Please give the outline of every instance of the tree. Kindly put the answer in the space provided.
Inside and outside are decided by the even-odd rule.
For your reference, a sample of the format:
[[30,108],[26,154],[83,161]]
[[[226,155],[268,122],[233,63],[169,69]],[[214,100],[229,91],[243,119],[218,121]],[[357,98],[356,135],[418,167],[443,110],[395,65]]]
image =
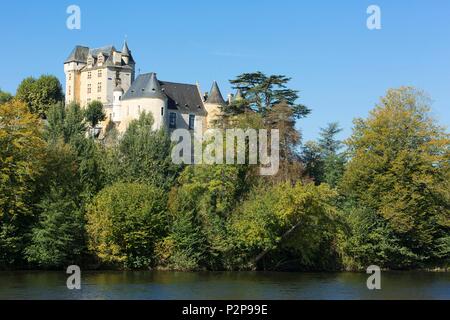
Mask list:
[[39,220],[36,226],[32,229],[30,245],[25,249],[25,254],[29,262],[34,263],[42,267],[60,267],[75,264],[80,264],[81,258],[85,250],[84,227],[84,220],[83,215],[74,198],[58,189],[52,188],[49,194],[40,202],[38,206],[42,211],[39,216]]
[[[429,263],[442,263],[448,260],[450,252],[449,240],[450,224],[450,136],[429,115],[429,99],[421,92],[411,87],[403,87],[398,89],[391,89],[370,114],[367,119],[356,119],[352,137],[347,141],[351,157],[341,184],[341,189],[352,208],[349,218],[353,227],[348,247],[350,252],[358,251],[358,255],[353,255],[352,264],[362,268],[374,253],[370,249],[374,239],[382,239],[386,246],[377,245],[379,267],[402,268],[423,266]],[[376,221],[368,223],[364,221]]]
[[37,79],[30,77],[23,80],[17,89],[16,98],[25,103],[31,112],[45,118],[49,108],[53,105],[62,101],[64,97],[61,84],[55,76],[49,75],[43,75]]
[[319,144],[315,141],[307,141],[302,147],[302,151],[301,158],[305,168],[305,175],[313,179],[316,185],[320,185],[324,180],[324,163],[323,158],[322,149]]
[[48,140],[55,140],[62,138],[66,144],[74,139],[85,136],[86,130],[86,125],[84,121],[84,117],[83,112],[77,103],[72,103],[66,106],[62,103],[58,103],[49,108],[47,119],[47,124],[45,132],[45,135]]
[[36,180],[42,172],[45,153],[45,142],[42,137],[42,127],[39,119],[28,111],[26,105],[16,100],[11,101],[0,105],[0,265],[8,265],[20,261],[23,248],[25,244],[25,235],[33,214],[33,198],[36,188]]
[[91,127],[91,128],[95,128],[99,122],[106,120],[106,116],[103,109],[103,104],[99,101],[93,101],[87,105],[85,112],[85,117],[89,123]]
[[114,156],[119,157],[115,163],[120,165],[116,167],[118,171],[112,173],[118,179],[131,182],[143,182],[160,186],[168,190],[173,185],[180,169],[180,165],[176,165],[172,162],[171,153],[171,148],[172,144],[168,133],[163,129],[156,131],[152,129],[153,123],[153,118],[151,114],[143,112],[138,120],[133,120],[129,125],[119,143],[118,149]]
[[342,142],[336,139],[336,135],[343,130],[339,126],[335,121],[334,123],[329,123],[326,128],[321,128],[320,132],[320,136],[317,142],[309,141],[302,147],[302,161],[305,165],[305,173],[314,180],[316,184],[326,183],[335,188],[343,175],[346,158],[346,154],[338,152],[342,147]]
[[139,269],[152,267],[155,263],[154,251],[155,245],[167,234],[167,221],[166,208],[167,200],[166,193],[157,187],[136,183],[123,183],[119,182],[105,188],[97,194],[88,208],[87,213],[87,230],[89,242],[89,247],[102,263],[119,265],[126,268]]
[[267,112],[271,110],[274,106],[283,102],[287,104],[293,111],[293,115],[295,119],[303,118],[310,113],[310,109],[296,102],[299,97],[298,95],[298,91],[287,88],[287,84],[291,79],[283,75],[273,75],[267,76],[261,72],[257,72],[240,74],[236,79],[230,81],[234,88],[240,90],[247,103],[239,102],[238,103],[245,107],[240,110],[241,113],[246,109],[250,109],[265,116]]
[[336,138],[336,135],[342,131],[337,122],[332,122],[334,123],[329,123],[327,127],[321,129],[319,141],[319,145],[321,149],[323,162],[323,182],[328,183],[330,186],[335,187],[337,186],[344,172],[346,157],[345,153],[340,153],[339,150],[342,149],[342,142]]
[[10,101],[13,97],[10,93],[3,91],[0,88],[0,104],[3,104]]
[[168,238],[163,247],[168,254],[164,258],[166,266],[184,270],[197,270],[201,269],[216,270],[230,269],[227,256],[232,254],[226,227],[230,216],[236,206],[252,183],[248,176],[249,168],[244,165],[197,165],[195,166],[187,166],[178,178],[176,187],[172,189],[169,195],[169,215],[172,221]]
[[284,101],[274,106],[267,112],[266,121],[267,126],[271,129],[275,129],[279,131],[279,135],[280,141],[279,146],[280,164],[280,168],[276,177],[271,178],[281,178],[281,181],[290,181],[295,182],[300,179],[303,173],[303,169],[299,163],[299,155],[298,148],[301,142],[301,136],[299,131],[295,127],[295,119],[294,110]]
[[267,189],[264,185],[252,191],[247,200],[238,207],[231,219],[229,226],[229,231],[233,242],[235,262],[238,266],[246,268],[278,269],[289,265],[298,269],[332,269],[337,267],[337,261],[334,240],[339,224],[339,217],[333,203],[336,193],[326,185],[316,186],[309,184],[304,185],[299,183],[293,186],[289,183],[283,183]]
[[333,154],[337,154],[342,147],[342,142],[336,139],[336,135],[342,131],[337,122],[333,122],[328,124],[326,128],[321,128],[320,133],[320,137],[318,141],[319,145],[323,151],[322,152],[326,155]]

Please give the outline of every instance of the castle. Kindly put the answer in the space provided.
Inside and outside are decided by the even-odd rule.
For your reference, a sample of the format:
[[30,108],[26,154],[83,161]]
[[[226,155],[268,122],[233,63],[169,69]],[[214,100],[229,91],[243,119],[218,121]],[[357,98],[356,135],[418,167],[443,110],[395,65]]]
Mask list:
[[[66,80],[66,104],[77,102],[84,108],[94,100],[102,102],[107,119],[99,126],[104,127],[110,120],[114,123],[119,132],[124,132],[131,121],[138,118],[141,112],[152,113],[154,120],[153,129],[166,128],[170,130],[181,128],[192,130],[199,128],[208,128],[220,113],[221,108],[227,104],[222,95],[215,80],[209,93],[202,94],[198,84],[188,84],[163,81],[158,79],[156,73],[139,74],[135,80],[135,62],[126,40],[121,51],[116,50],[114,46],[109,46],[98,48],[92,48],[81,46],[76,46],[64,63],[64,68]],[[232,99],[232,94],[228,100]]]

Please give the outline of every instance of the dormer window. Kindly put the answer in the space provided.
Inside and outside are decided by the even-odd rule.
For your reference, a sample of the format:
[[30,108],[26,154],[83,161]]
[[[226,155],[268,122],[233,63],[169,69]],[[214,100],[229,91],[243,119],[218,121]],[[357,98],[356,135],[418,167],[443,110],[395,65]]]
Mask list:
[[92,67],[94,63],[94,58],[91,56],[89,56],[87,60],[87,62],[88,66]]
[[103,64],[104,62],[104,56],[101,52],[98,56],[97,61],[99,65]]

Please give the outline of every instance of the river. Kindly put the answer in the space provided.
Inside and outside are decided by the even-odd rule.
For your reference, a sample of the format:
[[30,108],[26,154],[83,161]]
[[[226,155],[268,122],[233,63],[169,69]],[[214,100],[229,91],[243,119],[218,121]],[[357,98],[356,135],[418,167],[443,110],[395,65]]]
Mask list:
[[66,286],[67,275],[63,272],[17,271],[15,272],[0,272],[0,299],[238,299],[339,299],[450,299],[450,273],[416,272],[381,272],[381,290],[372,291],[367,289],[366,282],[368,275],[361,273],[280,273],[258,272],[211,272],[191,273],[152,271],[126,272],[82,272],[81,290],[69,290]]

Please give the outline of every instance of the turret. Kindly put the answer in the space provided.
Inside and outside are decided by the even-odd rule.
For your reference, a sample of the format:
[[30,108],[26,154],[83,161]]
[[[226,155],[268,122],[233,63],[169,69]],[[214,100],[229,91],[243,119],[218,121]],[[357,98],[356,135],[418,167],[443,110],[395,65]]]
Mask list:
[[122,50],[122,58],[125,64],[128,65],[132,61],[131,52],[128,47],[127,42],[125,39]]
[[122,113],[121,107],[121,103],[122,97],[124,92],[119,83],[114,90],[113,93],[113,110],[112,121],[115,122],[119,122],[122,116],[121,111]]
[[237,89],[236,93],[234,97],[234,101],[238,101],[243,99],[243,95],[240,89]]
[[152,113],[154,121],[153,129],[159,129],[164,126],[167,112],[167,101],[168,99],[163,90],[160,83],[157,78],[156,73],[148,73],[139,75],[130,88],[123,96],[121,102],[121,108],[123,111],[122,119],[128,118],[133,119],[139,118],[139,115],[143,112]]
[[208,95],[204,104],[206,110],[208,114],[207,117],[207,126],[210,127],[216,119],[217,119],[221,112],[221,108],[226,105],[226,103],[221,93],[217,83],[215,80],[212,85],[211,89]]

